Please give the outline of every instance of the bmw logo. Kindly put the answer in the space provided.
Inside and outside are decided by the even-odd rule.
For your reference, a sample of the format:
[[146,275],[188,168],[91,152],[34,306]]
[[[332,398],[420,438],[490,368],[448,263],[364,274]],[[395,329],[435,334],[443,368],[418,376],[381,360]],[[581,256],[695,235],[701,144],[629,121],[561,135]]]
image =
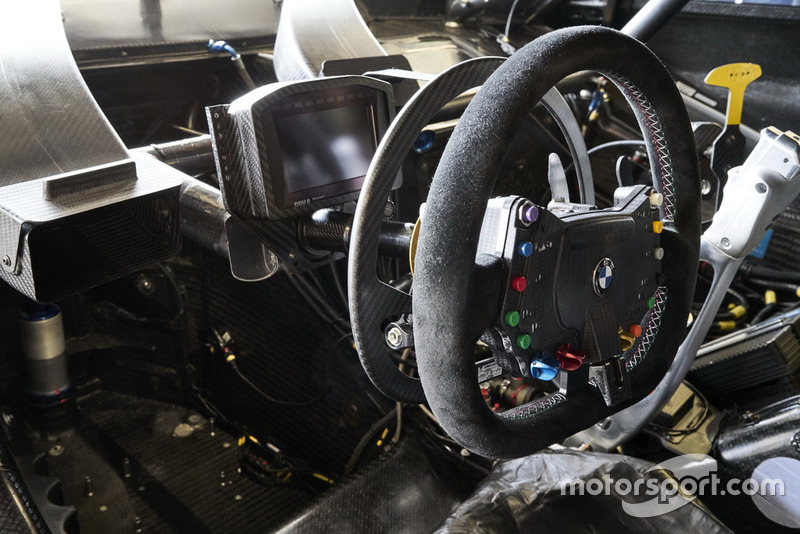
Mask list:
[[613,277],[614,264],[610,258],[604,258],[599,261],[594,270],[593,281],[593,287],[596,294],[601,295],[610,287]]

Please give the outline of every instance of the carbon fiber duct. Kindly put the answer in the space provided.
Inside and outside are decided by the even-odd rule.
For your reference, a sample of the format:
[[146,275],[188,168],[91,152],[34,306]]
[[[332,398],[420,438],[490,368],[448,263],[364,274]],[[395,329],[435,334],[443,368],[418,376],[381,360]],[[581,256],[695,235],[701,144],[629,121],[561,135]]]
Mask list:
[[380,56],[386,56],[386,52],[378,42],[359,13],[353,0],[285,0],[282,7],[274,51],[274,70],[279,81],[290,81],[315,78],[319,75],[324,61]]
[[48,0],[44,2],[3,2],[3,15],[0,19],[0,90],[0,143],[0,186],[7,185],[82,169],[127,158],[124,146],[92,98],[74,62],[63,29],[58,1]]
[[180,245],[178,230],[178,196],[182,174],[146,156],[133,160],[95,102],[76,67],[64,33],[58,0],[46,0],[39,2],[3,2],[3,15],[0,19],[0,197],[0,277],[28,297],[41,302],[53,300],[120,276],[173,254]]

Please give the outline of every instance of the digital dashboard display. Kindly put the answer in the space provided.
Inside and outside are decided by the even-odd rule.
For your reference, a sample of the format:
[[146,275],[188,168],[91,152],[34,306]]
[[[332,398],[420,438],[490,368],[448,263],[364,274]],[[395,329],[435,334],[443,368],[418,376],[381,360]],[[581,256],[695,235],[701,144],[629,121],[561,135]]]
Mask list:
[[349,192],[360,188],[377,146],[377,138],[374,93],[363,92],[336,95],[334,91],[326,91],[327,95],[303,95],[303,100],[283,104],[281,109],[274,109],[272,118],[279,143],[284,187],[282,202],[284,208],[300,206],[315,199]]
[[[393,88],[389,83],[365,76],[338,76],[291,82],[280,82],[259,87],[237,99],[228,106],[208,108],[209,120],[215,127],[215,157],[222,193],[229,211],[244,219],[281,220],[356,200],[381,138],[386,132],[394,116]],[[394,186],[399,187],[403,177],[398,173]]]

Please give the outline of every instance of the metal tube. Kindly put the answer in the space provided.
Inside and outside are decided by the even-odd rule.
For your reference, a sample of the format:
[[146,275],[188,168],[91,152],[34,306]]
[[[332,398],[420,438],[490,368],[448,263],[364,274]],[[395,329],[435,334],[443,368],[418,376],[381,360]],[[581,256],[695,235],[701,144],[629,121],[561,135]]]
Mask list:
[[210,135],[202,135],[195,137],[133,149],[133,151],[146,153],[167,164],[187,174],[196,175],[215,172],[215,163]]
[[647,42],[662,26],[688,3],[688,0],[649,0],[620,31],[643,42]]
[[[302,241],[313,250],[327,250],[346,253],[349,247],[350,234],[354,215],[332,210],[321,210],[314,213],[312,218],[302,220],[299,225],[298,232]],[[394,221],[382,221],[378,245],[378,251],[381,256],[407,258],[413,225],[406,223]]]
[[229,257],[229,246],[224,222],[231,216],[224,207],[221,194],[219,190],[198,180],[187,177],[181,189],[180,199],[181,211],[181,232],[187,237],[223,257]]

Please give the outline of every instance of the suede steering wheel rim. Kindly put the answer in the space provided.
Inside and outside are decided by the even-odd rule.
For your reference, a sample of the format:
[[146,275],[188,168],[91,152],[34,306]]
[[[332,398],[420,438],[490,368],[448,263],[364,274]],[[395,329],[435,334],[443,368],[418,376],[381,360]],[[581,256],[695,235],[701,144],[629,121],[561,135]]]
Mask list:
[[[700,230],[700,189],[696,153],[688,116],[675,84],[663,64],[643,44],[615,30],[599,27],[579,27],[551,32],[520,49],[489,77],[462,117],[445,150],[432,183],[417,250],[413,300],[413,320],[418,369],[426,399],[446,432],[465,448],[488,457],[505,458],[528,455],[588,427],[645,397],[665,375],[684,335],[696,275]],[[546,92],[567,75],[586,70],[599,72],[617,85],[631,105],[644,137],[652,169],[654,188],[663,194],[663,272],[654,309],[635,348],[625,353],[632,397],[619,405],[607,406],[597,389],[586,379],[567,389],[499,414],[490,411],[479,390],[473,352],[479,332],[475,324],[488,325],[492,317],[476,317],[486,296],[485,269],[476,266],[476,253],[485,207],[506,148],[527,114]]]

